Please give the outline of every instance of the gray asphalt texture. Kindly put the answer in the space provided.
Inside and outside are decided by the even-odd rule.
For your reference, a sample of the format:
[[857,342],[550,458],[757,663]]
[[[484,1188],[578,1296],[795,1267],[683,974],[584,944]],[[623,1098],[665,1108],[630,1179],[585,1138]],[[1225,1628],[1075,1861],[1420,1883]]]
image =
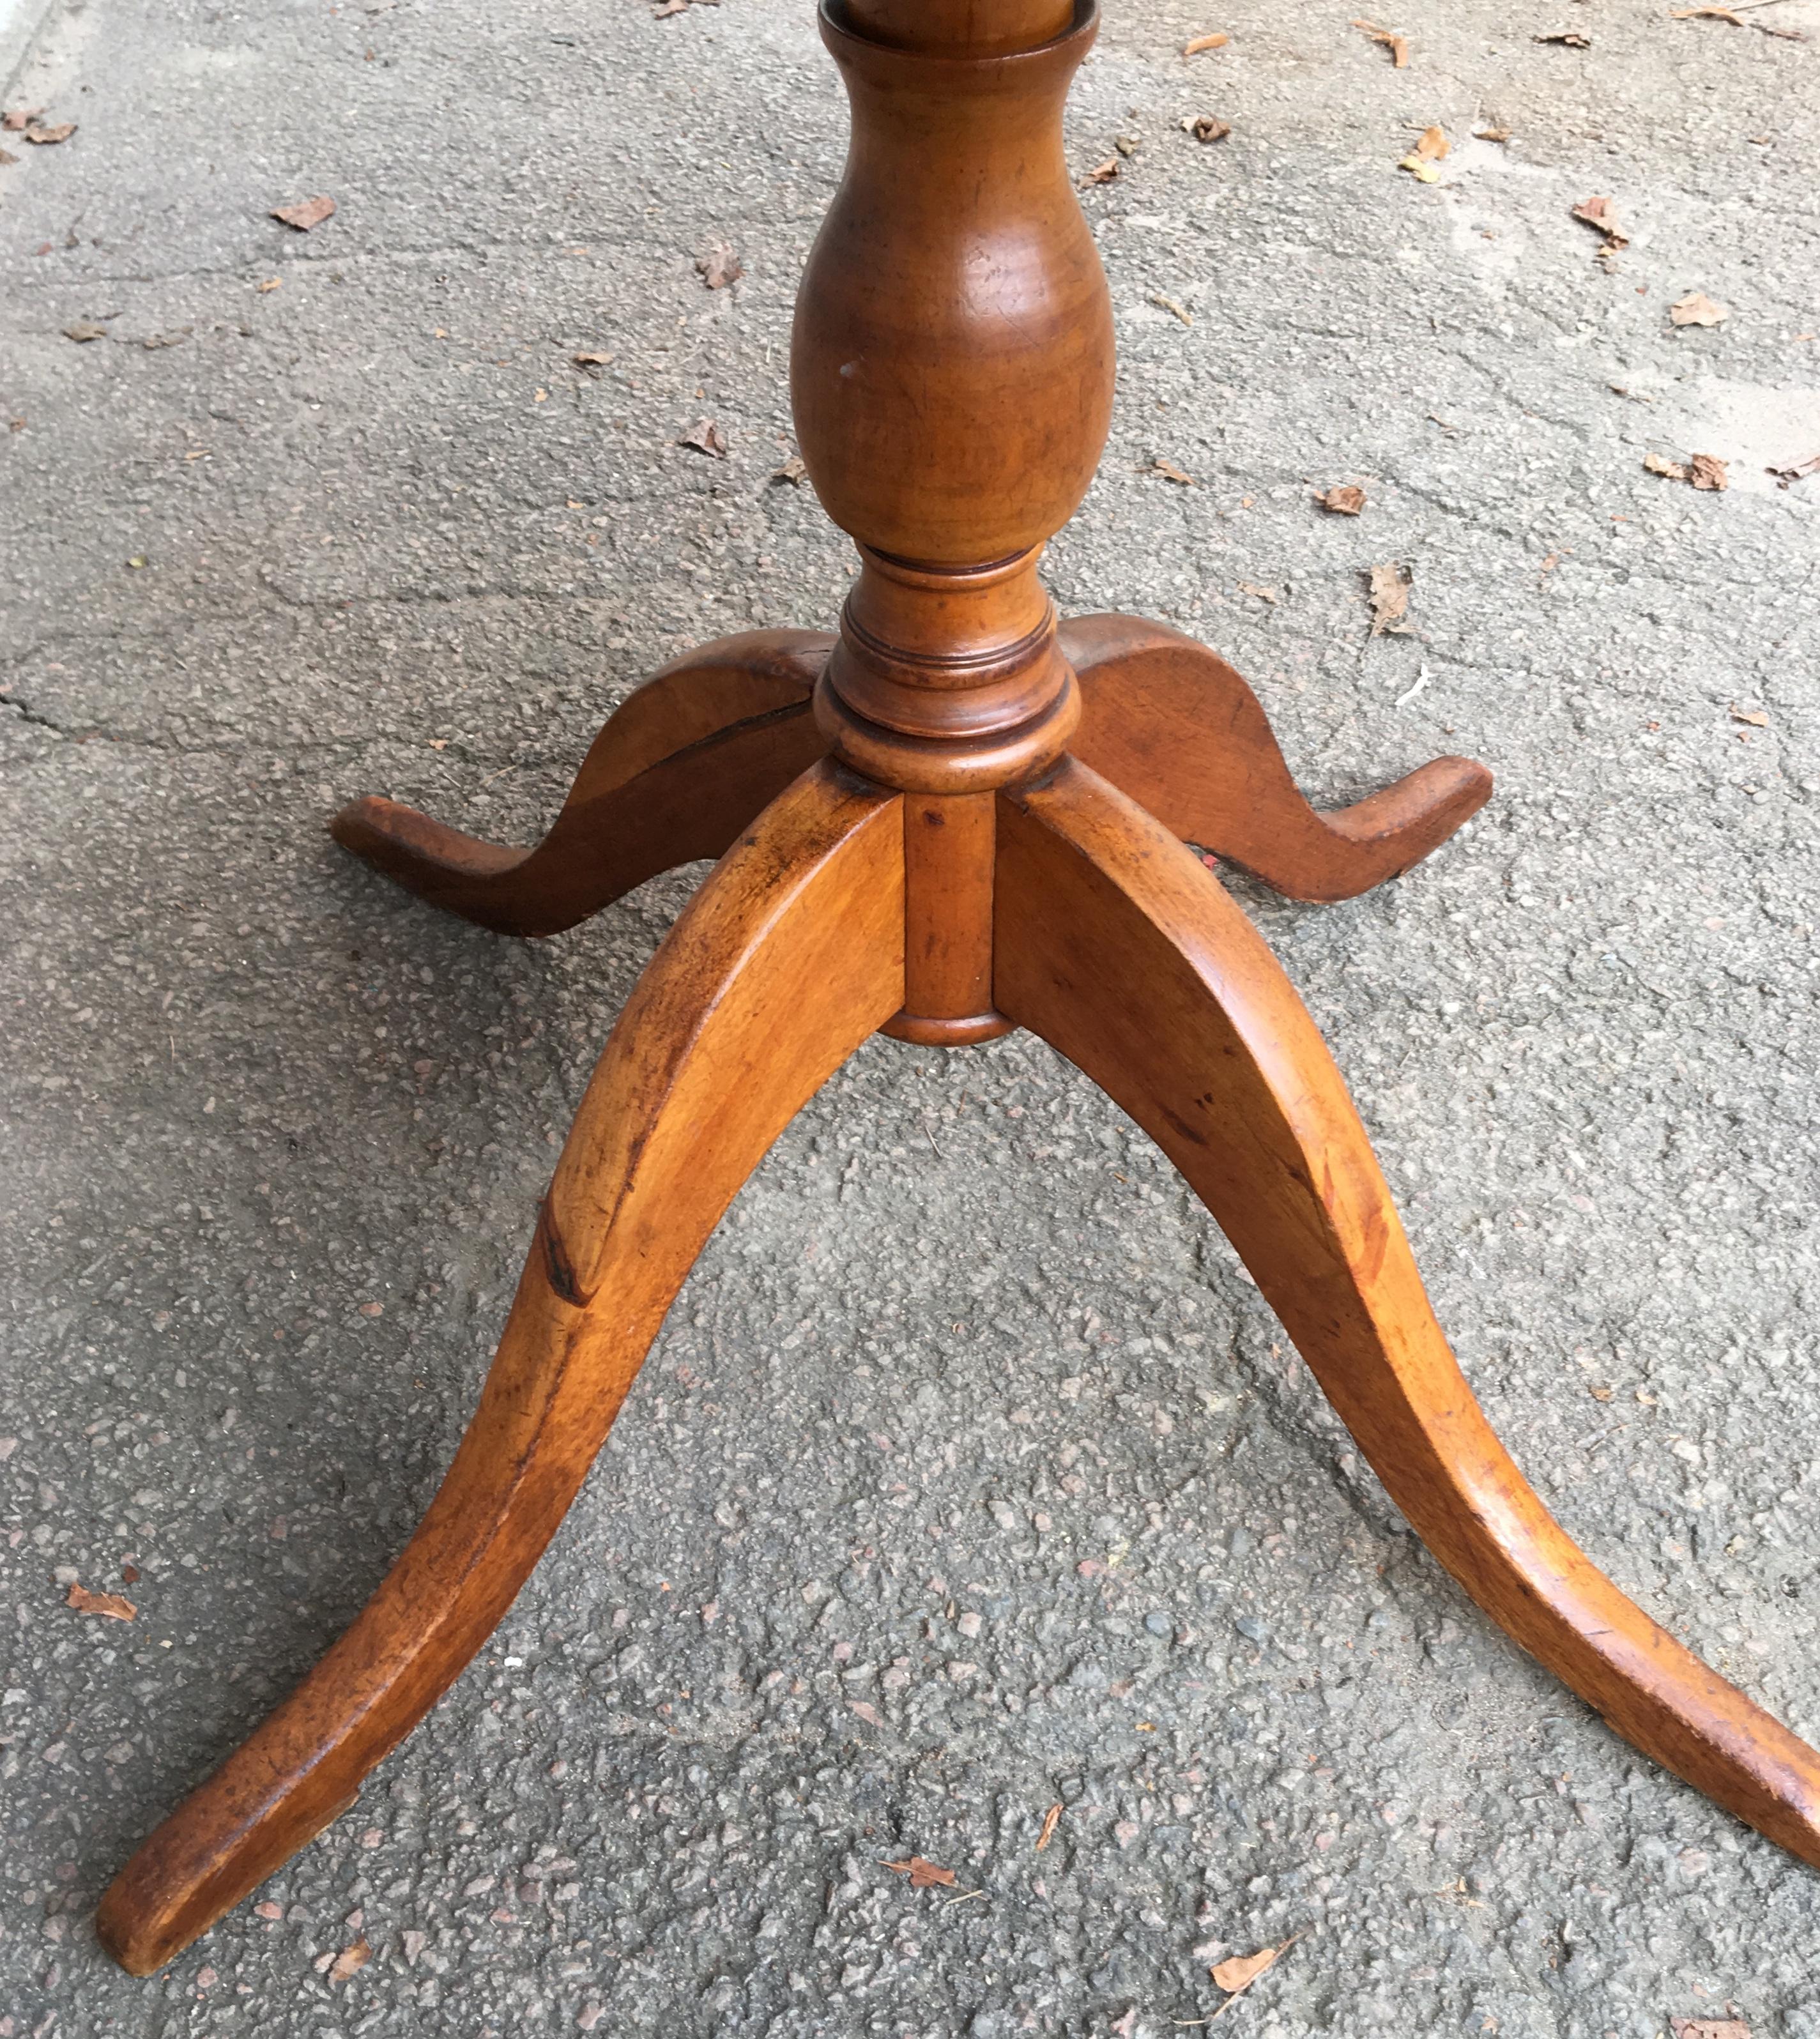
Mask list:
[[[475,1399],[555,1152],[614,1015],[700,870],[655,881],[582,931],[514,944],[420,908],[328,841],[325,816],[385,791],[503,840],[534,840],[607,709],[654,666],[737,628],[826,624],[852,564],[811,493],[770,477],[793,450],[784,374],[797,273],[835,179],[845,123],[807,0],[63,0],[7,105],[77,122],[0,171],[0,849],[5,857],[1,2034],[715,2033],[1164,2038],[1224,2002],[1211,1964],[1301,1935],[1222,2022],[1251,2035],[1660,2035],[1734,2006],[1755,2039],[1820,2035],[1820,1879],[1632,1752],[1495,1631],[1410,1536],[1227,1249],[1146,1140],[1025,1036],[952,1055],[872,1042],[805,1113],[747,1188],[690,1281],[591,1482],[492,1644],[354,1809],[158,1980],[100,1952],[96,1899],[147,1831],[336,1637],[428,1502]],[[1820,0],[1674,21],[1664,0],[1407,0],[1407,70],[1349,24],[1347,8],[1112,0],[1070,115],[1083,173],[1127,139],[1122,175],[1085,191],[1117,307],[1119,406],[1091,496],[1051,552],[1068,610],[1146,613],[1218,647],[1251,677],[1310,794],[1353,799],[1438,751],[1484,758],[1494,804],[1403,880],[1356,903],[1288,905],[1234,879],[1354,1084],[1439,1309],[1492,1418],[1568,1526],[1621,1585],[1800,1732],[1820,1735],[1816,1056],[1820,475],[1784,488],[1763,470],[1820,454]],[[1371,639],[1365,575],[1411,568],[1412,633]],[[1644,472],[1645,455],[1730,461],[1724,493]],[[1425,186],[1396,164],[1430,123],[1454,141]],[[65,1604],[70,1583],[127,1593],[130,1625]],[[324,193],[336,215],[306,236],[268,209]],[[696,258],[724,237],[746,274],[710,292]],[[881,1865],[917,1852],[953,1870],[918,1890]],[[1675,329],[1668,307],[1700,290],[1725,323]],[[1628,245],[1569,216],[1609,196]],[[1332,516],[1313,490],[1358,482],[1368,507]],[[344,1981],[333,1957],[363,1938],[372,1958]]]

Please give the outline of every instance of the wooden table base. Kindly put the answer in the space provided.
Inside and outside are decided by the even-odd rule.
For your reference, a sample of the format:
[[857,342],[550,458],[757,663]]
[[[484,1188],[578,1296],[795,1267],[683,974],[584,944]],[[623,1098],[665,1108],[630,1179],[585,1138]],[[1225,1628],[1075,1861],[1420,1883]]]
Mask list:
[[795,1113],[874,1031],[952,1046],[1028,1027],[1077,1065],[1157,1141],[1216,1217],[1393,1498],[1431,1550],[1484,1610],[1640,1748],[1802,1859],[1820,1866],[1820,1757],[1636,1609],[1556,1525],[1489,1429],[1438,1326],[1366,1137],[1319,1034],[1262,940],[1183,838],[1205,845],[1298,899],[1351,898],[1427,856],[1489,797],[1490,774],[1470,760],[1439,759],[1355,807],[1318,814],[1294,788],[1255,696],[1229,665],[1170,629],[1105,616],[1059,626],[1035,566],[1091,478],[1110,413],[1112,358],[1106,289],[1060,153],[1060,105],[1095,25],[1090,5],[1047,0],[830,0],[823,26],[854,101],[853,147],[800,298],[792,372],[799,436],[823,505],[859,541],[863,567],[836,635],[771,631],[724,640],[659,672],[607,720],[548,837],[532,851],[496,848],[381,798],[358,801],[331,824],[336,839],[425,899],[503,933],[553,935],[678,862],[721,860],[656,954],[613,1031],[557,1166],[507,1327],[473,1422],[428,1514],[363,1612],[298,1689],[146,1842],[105,1895],[97,1924],[104,1946],[135,1973],[159,1968],[351,1804],[364,1778],[443,1694],[508,1608],[576,1495],[683,1279],[731,1198]]

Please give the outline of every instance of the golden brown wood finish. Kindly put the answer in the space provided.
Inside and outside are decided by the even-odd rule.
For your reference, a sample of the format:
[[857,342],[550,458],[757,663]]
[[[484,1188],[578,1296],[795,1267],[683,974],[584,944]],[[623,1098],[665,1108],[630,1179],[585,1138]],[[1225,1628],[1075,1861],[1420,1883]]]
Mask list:
[[[321,1828],[454,1677],[516,1593],[583,1478],[693,1255],[740,1182],[801,1102],[872,1028],[951,1045],[1028,1023],[1077,1061],[1153,1133],[1211,1207],[1408,1517],[1480,1604],[1636,1743],[1808,1861],[1819,1861],[1820,1760],[1632,1608],[1552,1521],[1485,1425],[1437,1327],[1361,1128],[1312,1024],[1255,933],[1171,828],[1302,898],[1344,898],[1406,868],[1484,802],[1490,775],[1465,759],[1441,759],[1358,806],[1317,816],[1295,789],[1256,697],[1225,662],[1170,630],[1100,617],[1058,629],[1037,571],[1042,547],[1080,501],[1104,442],[1113,382],[1110,302],[1062,153],[1061,102],[1095,28],[1091,5],[1006,0],[830,0],[823,21],[854,109],[849,165],[799,298],[792,374],[801,446],[823,502],[861,550],[838,639],[775,632],[724,640],[659,674],[606,723],[545,841],[533,852],[493,847],[387,801],[360,801],[332,824],[341,841],[428,899],[503,932],[553,932],[674,862],[728,852],[625,1008],[570,1136],[481,1408],[428,1517],[367,1609],[297,1692],[146,1844],[108,1893],[98,1923],[105,1945],[137,1972],[159,1965]],[[1088,767],[1157,807],[1153,821]]]
[[1072,751],[1181,836],[1238,864],[1279,890],[1298,899],[1331,902],[1355,897],[1423,859],[1484,804],[1492,789],[1491,775],[1480,763],[1457,756],[1437,759],[1353,807],[1317,814],[1296,788],[1255,693],[1229,665],[1201,644],[1161,625],[1102,614],[1066,624],[1061,645],[1081,678],[1084,713]]
[[1643,1751],[1803,1859],[1820,1866],[1820,1757],[1638,1610],[1556,1524],[1490,1429],[1437,1323],[1367,1137],[1320,1035],[1264,943],[1209,872],[1157,822],[1085,767],[1070,761],[1045,785],[1001,798],[996,1003],[1010,1018],[1042,1035],[1115,1099],[1162,1148],[1214,1214],[1388,1490],[1427,1544],[1488,1612]]
[[354,801],[329,824],[335,839],[426,901],[501,933],[545,936],[572,927],[652,876],[687,861],[721,856],[764,807],[826,748],[810,716],[810,695],[835,640],[821,632],[772,630],[722,639],[663,668],[625,701],[601,729],[550,832],[534,850],[493,845],[378,795]]
[[477,1414],[425,1521],[361,1616],[294,1694],[146,1843],[106,1894],[97,1923],[104,1946],[133,1973],[151,1973],[349,1805],[364,1775],[417,1723],[492,1631],[535,1564],[592,1463],[682,1278],[732,1196],[788,1120],[859,1043],[900,1007],[902,997],[902,828],[899,800],[821,763],[788,792],[720,867],[667,937],[615,1027],[558,1164],[523,1278]]

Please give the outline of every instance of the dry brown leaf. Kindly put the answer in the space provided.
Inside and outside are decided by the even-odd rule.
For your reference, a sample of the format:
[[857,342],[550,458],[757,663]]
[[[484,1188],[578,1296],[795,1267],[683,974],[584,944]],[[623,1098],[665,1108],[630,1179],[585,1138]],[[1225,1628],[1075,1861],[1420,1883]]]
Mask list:
[[1344,484],[1331,487],[1323,493],[1317,494],[1314,500],[1329,512],[1356,517],[1362,513],[1366,499],[1364,490],[1357,485]]
[[1643,465],[1646,471],[1671,480],[1685,480],[1689,479],[1689,470],[1687,466],[1653,453],[1644,455]]
[[341,1951],[336,1957],[329,1972],[329,1979],[332,1984],[344,1983],[367,1964],[372,1957],[372,1949],[363,1935]]
[[1230,124],[1212,116],[1204,114],[1184,119],[1181,123],[1183,129],[1203,145],[1226,139],[1233,131]]
[[1445,158],[1450,152],[1450,145],[1442,128],[1438,125],[1431,125],[1424,130],[1415,146],[1414,153],[1423,158],[1438,161]]
[[319,196],[289,206],[272,210],[270,216],[297,231],[307,232],[333,215],[336,210],[336,201],[326,196]]
[[1730,317],[1730,308],[1715,302],[1700,291],[1690,291],[1670,306],[1670,321],[1678,328],[1689,325],[1716,326]]
[[1749,2029],[1743,2021],[1733,2018],[1702,2020],[1675,2018],[1669,2021],[1675,2039],[1752,2039]]
[[1573,207],[1570,216],[1594,228],[1604,237],[1608,247],[1622,249],[1628,245],[1628,238],[1618,227],[1614,205],[1610,197],[1594,196]]
[[1614,1391],[1610,1386],[1593,1385],[1589,1387],[1589,1392],[1594,1399],[1603,1403],[1609,1403],[1613,1398]]
[[1184,58],[1191,58],[1197,55],[1226,47],[1231,39],[1228,33],[1216,32],[1193,38],[1184,45],[1183,53]]
[[1034,1851],[1041,1852],[1048,1846],[1054,1836],[1063,1809],[1062,1805],[1057,1802],[1048,1809]]
[[1273,1966],[1300,1935],[1247,1957],[1233,1958],[1214,1966],[1209,1973],[1218,1987],[1229,1993],[1227,2000],[1214,2015],[1215,2018],[1223,2014],[1234,2000]]
[[78,1612],[98,1615],[120,1620],[130,1621],[136,1618],[137,1608],[130,1600],[118,1594],[93,1592],[78,1584],[70,1585],[65,1604]]
[[16,164],[21,159],[10,151],[0,146],[0,165],[9,165]]
[[1241,580],[1235,583],[1239,591],[1274,606],[1277,603],[1279,598],[1277,590]]
[[1766,472],[1777,480],[1779,487],[1786,489],[1793,483],[1806,476],[1820,472],[1820,454],[1817,454],[1805,461],[1789,466],[1765,469]]
[[29,143],[40,146],[59,144],[68,139],[77,130],[77,123],[71,122],[52,127],[27,127],[23,138]]
[[105,328],[92,323],[78,323],[63,328],[64,335],[74,341],[85,343],[104,339],[107,336]]
[[1743,26],[1747,25],[1740,16],[1727,7],[1708,5],[1671,9],[1670,17],[1677,20],[1708,18],[1721,20],[1735,25]]
[[1577,49],[1586,49],[1591,47],[1590,38],[1578,32],[1564,31],[1536,36],[1532,39],[1538,44],[1560,45]]
[[1440,181],[1442,173],[1434,162],[1412,153],[1399,160],[1398,166],[1424,183],[1431,184]]
[[1085,185],[1095,185],[1108,182],[1121,175],[1123,165],[1121,158],[1115,154],[1107,158],[1086,173],[1081,181]]
[[1159,456],[1153,460],[1150,471],[1156,473],[1180,485],[1190,487],[1195,485],[1193,478],[1165,458]]
[[799,486],[807,477],[807,462],[799,455],[792,455],[784,461],[773,473],[770,478],[773,481],[784,482]]
[[678,442],[681,446],[694,450],[715,458],[725,458],[728,444],[717,426],[712,420],[703,420]]
[[1475,138],[1496,143],[1508,143],[1514,131],[1510,128],[1491,127],[1472,131]]
[[659,6],[654,12],[653,19],[664,19],[687,11],[689,0],[665,0],[665,4]]
[[1730,707],[1729,712],[1733,720],[1755,727],[1765,727],[1769,726],[1769,718],[1766,713],[1760,710],[1742,708],[1734,704]]
[[282,287],[282,278],[273,278],[260,282],[256,287],[258,292],[262,294],[267,294]]
[[1721,492],[1728,488],[1728,462],[1713,456],[1697,453],[1691,456],[1689,478],[1692,486],[1697,490]]
[[711,290],[728,287],[745,274],[743,267],[729,244],[723,240],[712,241],[696,260],[695,266],[706,287]]
[[1366,35],[1370,40],[1389,49],[1391,53],[1394,67],[1400,69],[1408,67],[1409,51],[1407,40],[1400,34],[1385,29],[1365,20],[1355,18],[1350,24]]
[[902,1862],[886,1862],[882,1865],[894,1871],[908,1877],[912,1888],[918,1889],[935,1886],[950,1887],[956,1881],[955,1872],[936,1865],[918,1855],[914,1854]]
[[615,357],[610,354],[585,351],[579,351],[572,355],[572,361],[576,366],[586,369],[603,366],[610,363]]
[[1154,305],[1169,312],[1186,326],[1191,327],[1194,322],[1192,316],[1182,307],[1176,301],[1161,294],[1153,294],[1150,302]]
[[1412,578],[1409,569],[1400,563],[1393,563],[1374,567],[1369,570],[1369,598],[1373,610],[1371,635],[1412,634],[1407,616]]
[[11,109],[0,117],[0,127],[8,132],[21,132],[38,121],[45,109],[41,107]]

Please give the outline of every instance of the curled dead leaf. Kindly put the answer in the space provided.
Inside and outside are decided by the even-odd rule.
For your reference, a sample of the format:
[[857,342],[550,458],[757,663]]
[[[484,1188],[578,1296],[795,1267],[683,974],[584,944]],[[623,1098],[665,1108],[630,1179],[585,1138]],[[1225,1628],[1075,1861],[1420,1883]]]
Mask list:
[[695,266],[707,289],[712,290],[727,287],[746,274],[743,267],[729,243],[716,238],[696,259]]
[[122,1621],[131,1621],[136,1618],[137,1608],[123,1595],[93,1592],[78,1584],[70,1585],[65,1604],[78,1612],[98,1615]]
[[77,131],[77,123],[71,122],[50,127],[28,126],[25,129],[24,138],[27,142],[37,146],[56,145],[66,141]]
[[577,367],[589,370],[609,365],[616,357],[610,354],[587,351],[579,351],[572,355],[572,361]]
[[1697,490],[1719,492],[1728,488],[1728,462],[1716,457],[1703,454],[1696,454],[1691,456],[1689,478],[1692,486]]
[[1409,173],[1420,181],[1429,184],[1440,181],[1442,173],[1435,163],[1417,154],[1412,154],[1400,159],[1397,167]]
[[1405,36],[1364,20],[1354,18],[1350,25],[1362,32],[1370,40],[1388,49],[1391,54],[1394,67],[1399,69],[1408,67],[1409,62],[1409,47]]
[[1780,488],[1786,489],[1794,482],[1807,476],[1820,473],[1820,452],[1807,460],[1788,466],[1768,468],[1765,471],[1776,480]]
[[1115,154],[1105,159],[1087,173],[1081,180],[1083,185],[1096,185],[1111,181],[1121,174],[1123,165],[1120,156]]
[[87,343],[108,337],[104,326],[91,323],[77,323],[63,328],[64,336],[79,343]]
[[297,231],[307,232],[333,215],[337,209],[335,199],[325,196],[318,196],[271,211],[270,216]]
[[783,482],[799,486],[808,477],[806,463],[800,455],[792,455],[785,460],[773,473],[769,479],[773,482]]
[[1227,139],[1232,131],[1231,125],[1209,114],[1184,118],[1180,123],[1184,131],[1189,133],[1199,142],[1205,144]]
[[1475,139],[1496,143],[1507,143],[1510,140],[1513,131],[1508,127],[1488,127],[1472,130]]
[[1195,485],[1193,477],[1165,458],[1159,456],[1155,458],[1149,471],[1155,473],[1180,485],[1191,487]]
[[1357,485],[1343,484],[1330,487],[1326,492],[1316,495],[1315,500],[1320,507],[1332,513],[1355,517],[1361,514],[1366,501],[1365,491]]
[[1279,600],[1278,590],[1242,580],[1236,583],[1238,591],[1273,606],[1276,605]]
[[1653,453],[1645,454],[1642,465],[1646,471],[1671,480],[1685,480],[1689,479],[1689,470],[1685,465],[1671,461],[1662,456]]
[[1400,563],[1392,563],[1371,568],[1369,571],[1369,597],[1373,613],[1371,635],[1413,634],[1407,617],[1412,578],[1410,568]]
[[363,1935],[341,1951],[336,1957],[329,1972],[329,1979],[332,1984],[344,1983],[370,1961],[372,1957],[372,1949]]
[[908,1877],[911,1887],[918,1889],[935,1886],[948,1887],[956,1882],[956,1874],[952,1870],[941,1867],[916,1854],[900,1862],[884,1862],[883,1865],[895,1872]]
[[1603,236],[1609,247],[1621,249],[1628,245],[1628,237],[1619,229],[1614,204],[1609,196],[1594,196],[1571,207],[1571,217],[1593,227]]
[[1730,706],[1729,712],[1732,720],[1754,727],[1765,727],[1769,726],[1769,718],[1766,713],[1760,710],[1743,708],[1734,704]]
[[8,132],[21,132],[38,122],[45,109],[40,107],[10,109],[0,116],[0,127]]
[[1191,58],[1197,55],[1224,47],[1231,41],[1228,33],[1216,32],[1191,38],[1184,46],[1182,53],[1184,58]]
[[1418,140],[1413,153],[1423,158],[1438,161],[1445,158],[1450,152],[1450,145],[1443,129],[1439,125],[1431,125],[1425,129]]
[[1559,45],[1577,49],[1589,49],[1591,46],[1590,39],[1576,31],[1562,31],[1534,36],[1532,39],[1538,44]]
[[724,458],[728,450],[726,440],[716,424],[712,420],[702,420],[679,441],[678,444],[716,458]]
[[1716,302],[1700,291],[1690,291],[1670,306],[1670,318],[1676,328],[1690,325],[1716,326],[1731,317],[1729,307]]

